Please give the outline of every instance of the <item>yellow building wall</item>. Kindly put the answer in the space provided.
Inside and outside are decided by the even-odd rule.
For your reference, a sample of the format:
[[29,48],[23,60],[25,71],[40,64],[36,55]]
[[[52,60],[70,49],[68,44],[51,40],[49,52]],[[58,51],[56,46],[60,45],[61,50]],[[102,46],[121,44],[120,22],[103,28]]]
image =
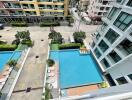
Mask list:
[[[36,11],[36,15],[39,16],[40,16],[40,11],[47,12],[64,12],[64,16],[67,16],[68,14],[68,5],[69,1],[68,3],[69,0],[64,0],[64,2],[39,2],[36,0],[32,1],[18,1],[21,6],[24,4],[33,4],[35,9],[22,9],[22,11]],[[46,9],[39,9],[39,5],[41,4],[42,5],[64,5],[64,9],[62,10]],[[9,9],[10,9],[10,8],[9,7]]]

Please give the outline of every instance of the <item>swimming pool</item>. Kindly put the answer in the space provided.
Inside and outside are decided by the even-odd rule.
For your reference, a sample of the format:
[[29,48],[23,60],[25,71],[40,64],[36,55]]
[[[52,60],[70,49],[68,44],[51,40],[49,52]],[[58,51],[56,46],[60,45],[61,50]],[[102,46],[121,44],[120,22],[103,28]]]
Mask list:
[[21,55],[21,51],[14,51],[16,52],[12,51],[3,51],[1,52],[0,53],[0,71],[1,71],[4,69],[4,65],[11,59],[17,60],[17,58],[18,60]]
[[91,54],[83,55],[82,56],[79,52],[79,50],[62,50],[60,51],[51,51],[50,54],[50,58],[55,60],[55,61],[59,62],[60,80],[59,79],[60,83],[60,88],[63,89],[73,87],[85,85],[88,85],[97,83],[101,83],[103,80],[101,72],[98,67],[98,66],[95,61]]

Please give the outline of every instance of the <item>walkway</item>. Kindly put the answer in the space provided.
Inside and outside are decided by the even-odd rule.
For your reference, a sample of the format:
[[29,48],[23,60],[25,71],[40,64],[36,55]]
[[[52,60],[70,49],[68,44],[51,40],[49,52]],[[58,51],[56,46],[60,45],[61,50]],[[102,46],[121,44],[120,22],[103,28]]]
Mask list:
[[[42,37],[38,31],[38,35],[40,35],[37,39],[37,37],[35,37],[35,44],[33,48],[31,48],[31,49],[28,56],[22,71],[18,80],[15,87],[10,100],[41,100],[42,92],[44,72],[45,64],[47,53],[47,40],[41,41]],[[26,92],[27,88],[28,88],[29,92]],[[39,56],[39,58],[36,58],[36,56]]]

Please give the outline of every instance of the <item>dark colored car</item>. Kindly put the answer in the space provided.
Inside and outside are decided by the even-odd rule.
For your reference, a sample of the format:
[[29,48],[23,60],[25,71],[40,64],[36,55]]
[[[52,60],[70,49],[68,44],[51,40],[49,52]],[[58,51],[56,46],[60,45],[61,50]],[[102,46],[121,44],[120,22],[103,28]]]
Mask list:
[[4,25],[2,24],[0,24],[0,30],[4,29]]

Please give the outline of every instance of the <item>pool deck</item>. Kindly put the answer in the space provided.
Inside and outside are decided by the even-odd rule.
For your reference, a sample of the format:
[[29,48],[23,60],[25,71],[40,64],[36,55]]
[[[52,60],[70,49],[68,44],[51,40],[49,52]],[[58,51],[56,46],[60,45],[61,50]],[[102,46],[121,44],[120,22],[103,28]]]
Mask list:
[[69,96],[80,95],[94,90],[98,90],[99,89],[98,85],[95,84],[95,85],[84,86],[72,88],[67,89],[67,95]]
[[[29,30],[31,34],[31,38],[35,41],[35,48],[33,47],[30,52],[25,65],[19,79],[18,80],[17,85],[16,83],[15,89],[18,90],[22,88],[26,89],[29,86],[35,85],[36,88],[36,86],[41,86],[43,85],[42,81],[43,81],[45,67],[48,43],[48,36],[50,28],[48,27],[40,28],[42,27],[36,26],[27,27],[5,27],[5,29],[4,30],[0,30],[0,35],[2,36],[1,38],[2,40],[6,40],[8,43],[12,43],[12,42],[15,38],[14,36],[18,30],[21,31],[25,30]],[[40,89],[26,93],[24,92],[26,91],[15,93],[12,94],[11,100],[36,100],[41,99],[42,94],[42,90]],[[74,32],[74,27],[64,26],[58,26],[60,27],[55,27],[55,30],[61,33],[64,38],[67,39],[68,39],[70,35]],[[89,42],[91,40],[91,36],[90,34],[95,32],[96,31],[95,29],[99,26],[97,25],[89,25],[82,24],[80,25],[80,29],[81,29],[87,33],[87,37],[86,37]],[[33,60],[36,55],[42,55],[42,56],[40,60],[39,58],[37,62]],[[44,40],[42,43],[41,39],[45,39]],[[38,85],[35,84],[40,84]],[[35,62],[37,63],[34,63]],[[43,67],[40,67],[41,66]],[[37,74],[34,74],[35,73]]]

